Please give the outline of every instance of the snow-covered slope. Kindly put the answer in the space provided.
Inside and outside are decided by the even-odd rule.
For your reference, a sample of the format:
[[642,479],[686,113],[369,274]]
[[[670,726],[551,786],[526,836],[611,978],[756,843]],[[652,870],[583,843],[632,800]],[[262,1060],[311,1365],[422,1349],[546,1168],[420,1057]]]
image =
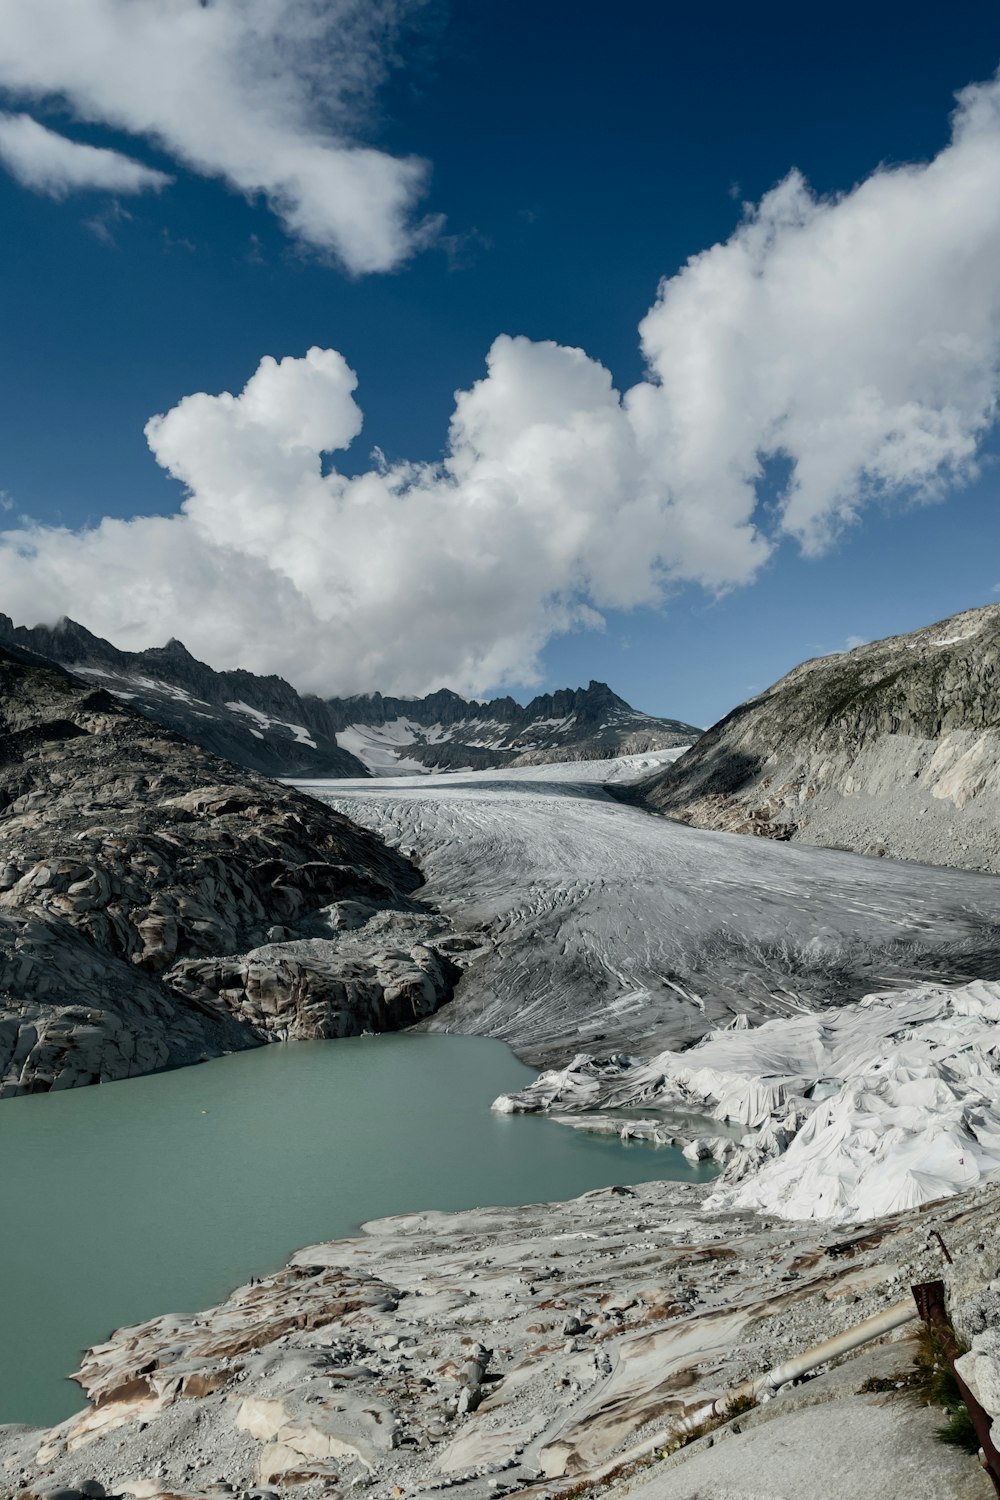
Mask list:
[[302,787],[416,855],[427,877],[424,894],[480,942],[481,956],[470,967],[455,998],[434,1024],[447,1029],[503,1037],[532,1063],[562,1062],[582,1048],[643,1053],[689,1044],[742,1011],[759,1020],[859,998],[876,987],[940,978],[1000,977],[1000,887],[994,877],[922,867],[691,829],[618,802],[592,776],[630,774],[622,765],[583,764],[412,778],[302,783]]
[[100,685],[165,727],[240,765],[272,775],[339,776],[421,774],[429,770],[470,769],[536,761],[598,758],[691,744],[700,731],[679,721],[657,718],[633,709],[601,682],[537,697],[524,707],[509,697],[476,703],[444,689],[421,699],[388,698],[378,693],[346,699],[326,699],[299,693],[283,679],[240,670],[220,672],[195,659],[179,641],[136,653],[124,652],[69,619],[53,627],[16,628],[7,616],[0,614],[0,641],[40,655]]

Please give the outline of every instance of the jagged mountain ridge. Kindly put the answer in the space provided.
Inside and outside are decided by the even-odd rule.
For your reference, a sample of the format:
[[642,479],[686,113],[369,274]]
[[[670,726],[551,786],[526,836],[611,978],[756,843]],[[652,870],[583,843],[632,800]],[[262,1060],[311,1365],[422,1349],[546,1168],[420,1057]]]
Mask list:
[[0,641],[34,652],[108,690],[159,723],[236,764],[271,775],[299,777],[345,777],[520,765],[539,760],[601,758],[691,743],[699,732],[694,726],[637,712],[602,683],[538,696],[524,707],[508,696],[485,702],[470,701],[446,689],[413,700],[375,693],[336,700],[297,692],[285,679],[240,670],[218,671],[197,660],[178,640],[139,652],[123,651],[68,618],[54,626],[16,627],[6,615],[0,615]]
[[360,757],[376,775],[401,770],[479,768],[570,759],[598,759],[691,743],[700,731],[690,725],[637,712],[605,684],[592,680],[587,688],[568,689],[537,696],[524,707],[509,697],[482,702],[467,700],[445,689],[421,699],[392,698],[379,693],[326,703],[340,720],[339,742]]
[[696,826],[846,848],[857,852],[1000,873],[1000,605],[987,605],[906,634],[870,643],[847,652],[804,662],[763,693],[734,709],[666,770],[633,788],[631,794],[659,811]]

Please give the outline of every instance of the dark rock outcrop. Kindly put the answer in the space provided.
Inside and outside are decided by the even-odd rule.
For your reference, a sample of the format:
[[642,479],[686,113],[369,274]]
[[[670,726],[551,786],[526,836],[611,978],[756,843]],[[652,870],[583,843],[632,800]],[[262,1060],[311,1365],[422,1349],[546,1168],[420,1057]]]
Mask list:
[[104,691],[91,689],[55,667],[9,647],[0,651],[0,1096],[119,1078],[258,1044],[270,1036],[327,1036],[398,1027],[429,1013],[449,994],[453,967],[426,945],[442,924],[411,898],[422,878],[416,868],[369,833],[311,798],[224,763],[152,724]]
[[633,790],[649,806],[695,826],[842,847],[860,852],[996,872],[1000,862],[1000,605],[968,611],[930,627],[801,664],[767,691],[735,709],[668,768]]

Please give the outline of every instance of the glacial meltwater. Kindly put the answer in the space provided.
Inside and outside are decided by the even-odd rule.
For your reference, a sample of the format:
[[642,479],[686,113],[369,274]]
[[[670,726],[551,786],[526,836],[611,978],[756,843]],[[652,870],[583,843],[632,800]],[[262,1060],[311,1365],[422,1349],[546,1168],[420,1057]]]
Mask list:
[[81,1390],[66,1380],[84,1347],[104,1340],[114,1328],[168,1312],[188,1312],[217,1302],[247,1278],[276,1269],[300,1246],[352,1234],[366,1219],[403,1212],[557,1200],[614,1183],[655,1179],[700,1180],[712,1172],[688,1165],[680,1152],[583,1134],[538,1117],[495,1115],[489,1105],[498,1094],[520,1088],[535,1075],[498,1042],[469,1037],[385,1035],[347,1040],[269,1046],[189,1068],[96,1087],[4,1100],[0,1114],[0,1422],[55,1423],[85,1404]]

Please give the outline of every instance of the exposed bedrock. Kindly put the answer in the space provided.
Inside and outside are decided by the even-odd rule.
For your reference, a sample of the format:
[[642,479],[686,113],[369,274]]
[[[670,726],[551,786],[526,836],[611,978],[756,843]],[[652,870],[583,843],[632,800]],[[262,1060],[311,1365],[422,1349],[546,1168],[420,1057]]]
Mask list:
[[928,628],[801,664],[764,693],[732,711],[670,767],[633,790],[652,808],[698,827],[846,848],[857,852],[1000,873],[1000,604],[965,612]]
[[[223,1303],[193,1315],[166,1315],[120,1331],[85,1355],[76,1378],[89,1396],[88,1408],[50,1431],[0,1429],[0,1494],[28,1500],[89,1478],[111,1493],[143,1497],[244,1495],[258,1486],[307,1500],[349,1496],[362,1487],[375,1496],[452,1494],[474,1500],[514,1491],[557,1493],[715,1397],[907,1297],[912,1283],[941,1277],[970,1337],[983,1328],[982,1290],[997,1276],[1000,1194],[996,1186],[844,1233],[814,1223],[777,1225],[758,1215],[704,1213],[703,1186],[650,1183],[600,1190],[568,1203],[408,1215],[369,1223],[361,1237],[300,1250],[286,1268],[234,1291]],[[961,1477],[980,1473],[974,1461],[933,1441],[938,1415],[921,1408],[923,1420],[907,1430],[896,1495],[979,1496]],[[884,1394],[859,1397],[868,1442],[895,1428]],[[863,1374],[905,1375],[913,1350],[897,1343],[876,1352],[881,1361]],[[990,1348],[980,1340],[976,1375],[990,1389]],[[848,1455],[858,1477],[853,1493],[866,1495],[864,1455]],[[942,1235],[954,1264],[945,1263],[935,1231]],[[864,1377],[847,1375],[852,1401]],[[807,1493],[768,1488],[754,1494]]]
[[[194,1005],[222,1003],[261,1030],[290,1039],[334,1038],[405,1027],[431,1014],[450,989],[454,970],[449,960],[428,945],[414,941],[412,947],[382,948],[371,931],[355,941],[314,938],[267,945],[239,957],[179,961],[169,974],[172,991]],[[383,931],[384,940],[391,941],[393,933]],[[403,931],[402,940],[415,937]]]
[[93,692],[60,671],[0,649],[0,1097],[113,1079],[257,1044],[272,1036],[321,1037],[397,1026],[428,1014],[450,994],[453,966],[426,945],[444,925],[411,897],[422,878],[415,867],[373,835],[305,795],[231,766],[155,726],[101,691]]

